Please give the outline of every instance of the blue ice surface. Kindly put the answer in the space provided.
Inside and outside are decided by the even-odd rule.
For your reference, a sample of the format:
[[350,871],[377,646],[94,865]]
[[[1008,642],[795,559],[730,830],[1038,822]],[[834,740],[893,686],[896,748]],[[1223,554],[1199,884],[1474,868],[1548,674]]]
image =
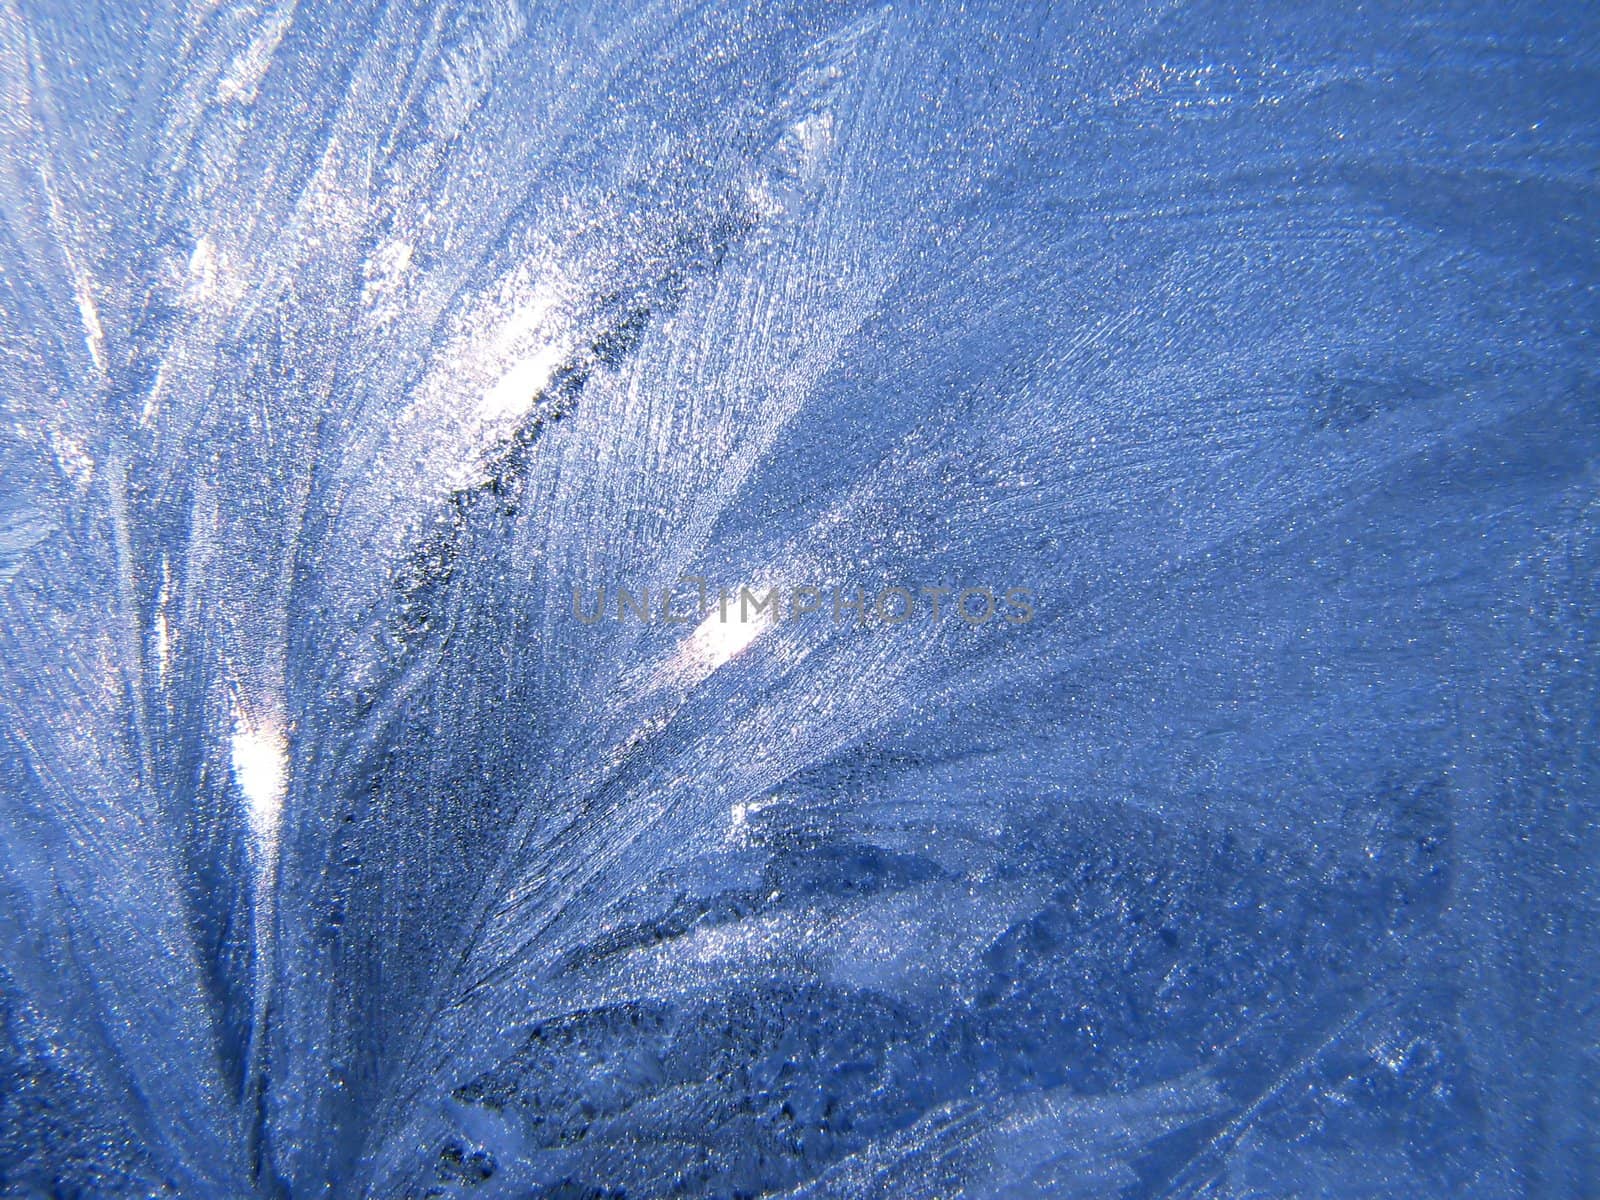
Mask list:
[[[359,1198],[832,1197],[1578,1198],[1600,1196],[1597,670],[1600,9],[1585,3],[908,5],[420,4],[333,0],[150,4],[19,0],[0,9],[0,1193],[7,1197]],[[697,597],[708,582],[705,620],[574,619],[573,593]],[[715,592],[745,587],[869,607],[722,624]],[[932,618],[925,585],[1000,591],[993,619]],[[905,585],[912,619],[880,620],[871,598]]]

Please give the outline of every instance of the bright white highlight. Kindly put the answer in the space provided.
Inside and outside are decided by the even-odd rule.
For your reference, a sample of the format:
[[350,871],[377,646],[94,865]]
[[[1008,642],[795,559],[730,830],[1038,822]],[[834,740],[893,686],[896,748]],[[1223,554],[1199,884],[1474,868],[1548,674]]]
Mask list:
[[685,663],[700,666],[707,675],[736,657],[752,644],[770,622],[770,618],[764,617],[741,621],[736,601],[729,605],[727,620],[715,607],[685,642],[680,651],[680,657]]
[[240,711],[235,717],[235,727],[231,742],[231,758],[234,775],[245,800],[248,822],[253,836],[262,847],[271,847],[276,841],[286,789],[288,766],[287,744],[283,729],[275,722],[254,723]]

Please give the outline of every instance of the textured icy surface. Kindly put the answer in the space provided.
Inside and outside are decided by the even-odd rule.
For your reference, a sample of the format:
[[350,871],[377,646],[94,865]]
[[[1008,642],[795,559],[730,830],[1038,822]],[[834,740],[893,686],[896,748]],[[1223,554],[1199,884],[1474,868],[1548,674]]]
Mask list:
[[[28,1197],[863,1197],[1558,1198],[1600,1195],[1597,694],[1600,11],[1590,4],[1100,3],[1056,7],[388,5],[344,0],[134,5],[6,0],[0,16],[0,1195]],[[572,588],[670,583],[686,572],[729,583],[1034,585],[1032,623],[780,624],[743,636],[572,618]]]

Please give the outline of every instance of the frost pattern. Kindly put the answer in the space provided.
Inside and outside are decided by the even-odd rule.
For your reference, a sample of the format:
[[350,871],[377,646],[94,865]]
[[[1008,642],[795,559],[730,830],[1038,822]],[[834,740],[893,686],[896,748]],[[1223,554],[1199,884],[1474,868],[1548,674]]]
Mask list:
[[[1597,9],[1582,5],[987,6],[378,4],[370,0],[105,4],[10,0],[0,7],[0,331],[0,1194],[23,1197],[1566,1197],[1597,1194],[1597,545]],[[953,582],[1036,588],[1034,621],[788,622],[745,628],[574,620],[573,590],[673,587],[684,576],[764,589]]]

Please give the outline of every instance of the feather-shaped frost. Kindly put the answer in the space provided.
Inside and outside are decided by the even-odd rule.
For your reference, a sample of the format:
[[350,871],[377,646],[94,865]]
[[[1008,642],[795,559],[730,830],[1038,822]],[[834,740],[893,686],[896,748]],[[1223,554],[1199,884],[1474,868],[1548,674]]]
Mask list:
[[[0,1193],[19,1196],[1564,1197],[1596,1190],[1596,664],[1596,21],[1582,6],[760,6],[297,3],[73,6],[30,0],[0,6],[0,470]],[[720,616],[776,594],[783,619]]]

